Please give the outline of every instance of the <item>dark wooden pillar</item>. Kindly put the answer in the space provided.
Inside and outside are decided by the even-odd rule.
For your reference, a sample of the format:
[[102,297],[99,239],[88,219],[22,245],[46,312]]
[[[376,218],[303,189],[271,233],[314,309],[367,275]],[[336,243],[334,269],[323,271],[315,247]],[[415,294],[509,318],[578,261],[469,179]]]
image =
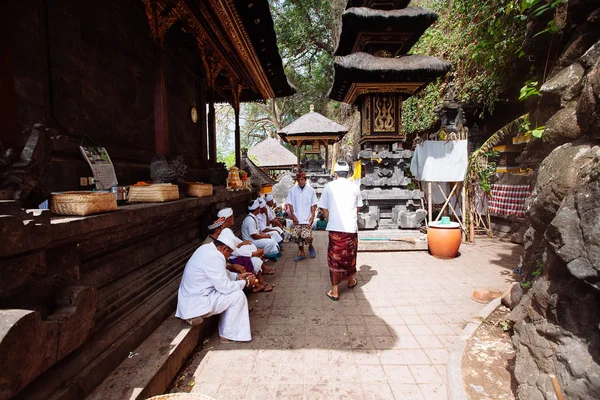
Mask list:
[[0,140],[5,148],[15,148],[19,147],[20,143],[17,120],[17,101],[14,82],[15,82],[14,69],[12,54],[12,32],[11,13],[7,4],[0,6]]
[[240,109],[239,105],[234,108],[235,116],[235,165],[239,168],[241,168],[241,144],[240,121]]
[[230,81],[233,101],[232,104],[234,110],[235,120],[235,131],[234,135],[235,151],[235,163],[236,167],[241,168],[241,144],[240,121],[240,110],[241,104],[240,100],[241,96],[242,88],[241,84],[233,77]]
[[217,160],[216,139],[216,116],[214,104],[215,100],[215,89],[211,86],[208,90],[208,101],[209,105],[208,118],[208,128],[209,154],[210,164],[212,165],[216,164]]
[[296,143],[297,166],[298,170],[300,168],[300,164],[301,146],[302,142],[300,141],[299,141],[297,142]]
[[207,166],[208,154],[208,141],[207,118],[207,112],[206,108],[207,102],[207,95],[204,82],[200,82],[199,92],[198,109],[197,111],[199,116],[198,121],[200,125],[199,133],[200,135],[200,158],[202,166],[205,167]]
[[154,104],[155,145],[156,150],[156,154],[168,155],[169,153],[168,115],[167,110],[167,97],[164,73],[165,56],[164,51],[161,45],[155,43],[154,47],[155,61],[155,81]]

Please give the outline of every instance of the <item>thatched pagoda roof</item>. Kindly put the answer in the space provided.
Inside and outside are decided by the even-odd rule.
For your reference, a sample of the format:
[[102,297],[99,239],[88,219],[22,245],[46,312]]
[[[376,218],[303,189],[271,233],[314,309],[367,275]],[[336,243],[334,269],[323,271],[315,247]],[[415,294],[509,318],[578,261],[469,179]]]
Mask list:
[[411,0],[348,0],[347,4],[347,8],[356,7],[367,7],[369,8],[386,10],[399,9],[407,7]]
[[254,146],[248,150],[248,154],[256,158],[258,166],[262,168],[287,167],[291,167],[297,165],[297,157],[291,152],[279,143],[278,139],[272,138],[267,138]]
[[359,8],[351,8],[345,11],[342,16],[342,30],[335,56],[342,56],[357,52],[364,52],[372,54],[379,50],[384,50],[395,56],[407,53],[428,27],[438,19],[438,15],[434,12],[425,8],[417,7],[410,7],[403,9],[387,11],[361,7]]
[[307,137],[329,140],[333,142],[339,141],[348,131],[346,127],[329,119],[317,112],[311,111],[305,114],[278,132],[284,141],[289,142],[290,140],[299,139],[308,140]]
[[334,82],[328,94],[331,99],[352,104],[360,95],[368,93],[404,93],[409,96],[415,93],[431,81],[446,74],[451,69],[451,64],[444,60],[434,57],[418,55],[406,55],[394,58],[377,57],[363,52],[359,52],[344,56],[335,58],[334,67]]
[[259,188],[264,185],[273,185],[277,182],[271,178],[268,174],[263,171],[250,160],[247,156],[246,151],[242,151],[241,157],[241,161],[240,165],[241,169],[245,171],[248,175],[251,183],[254,187]]

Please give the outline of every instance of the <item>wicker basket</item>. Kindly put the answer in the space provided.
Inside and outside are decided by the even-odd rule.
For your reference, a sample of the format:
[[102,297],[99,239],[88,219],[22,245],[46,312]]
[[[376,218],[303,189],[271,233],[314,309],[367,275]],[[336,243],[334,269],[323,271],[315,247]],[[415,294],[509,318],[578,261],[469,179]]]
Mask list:
[[68,215],[85,216],[110,211],[114,211],[118,209],[115,195],[110,192],[66,192],[60,193],[52,194],[51,201],[51,213],[59,215]]
[[206,395],[193,393],[173,393],[171,394],[167,394],[155,396],[145,400],[215,400],[215,398]]
[[195,182],[186,182],[186,193],[188,196],[199,197],[213,196],[213,188],[212,184],[208,184]]
[[151,184],[153,185],[141,186],[130,186],[128,194],[128,202],[165,202],[179,199],[179,190],[177,185],[169,184]]

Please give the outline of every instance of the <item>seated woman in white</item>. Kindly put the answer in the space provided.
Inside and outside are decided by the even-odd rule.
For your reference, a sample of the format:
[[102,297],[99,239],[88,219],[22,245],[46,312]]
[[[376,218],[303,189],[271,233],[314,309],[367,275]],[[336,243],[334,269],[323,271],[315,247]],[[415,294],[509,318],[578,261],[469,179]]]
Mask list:
[[194,319],[220,314],[219,323],[219,334],[222,342],[239,341],[248,341],[252,340],[250,326],[248,304],[246,296],[242,290],[246,287],[251,287],[259,282],[248,273],[240,274],[232,273],[226,269],[226,260],[231,254],[235,243],[226,237],[219,236],[214,242],[199,247],[194,253],[186,265],[178,293],[178,300],[176,316],[189,322]]

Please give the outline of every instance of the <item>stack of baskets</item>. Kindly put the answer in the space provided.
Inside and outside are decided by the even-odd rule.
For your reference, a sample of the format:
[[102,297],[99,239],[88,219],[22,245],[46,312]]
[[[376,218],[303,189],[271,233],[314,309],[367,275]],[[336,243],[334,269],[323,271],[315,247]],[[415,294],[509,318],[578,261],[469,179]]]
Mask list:
[[212,184],[208,184],[195,182],[186,182],[186,195],[194,197],[198,197],[213,196],[213,188]]
[[81,191],[79,192],[70,192],[56,193],[52,194],[51,203],[51,213],[59,215],[66,215],[85,216],[110,211],[114,211],[118,209],[115,195],[110,192],[89,192]]
[[156,184],[140,186],[130,186],[129,190],[128,199],[129,202],[165,202],[179,199],[179,191],[178,186],[168,183],[163,184]]

